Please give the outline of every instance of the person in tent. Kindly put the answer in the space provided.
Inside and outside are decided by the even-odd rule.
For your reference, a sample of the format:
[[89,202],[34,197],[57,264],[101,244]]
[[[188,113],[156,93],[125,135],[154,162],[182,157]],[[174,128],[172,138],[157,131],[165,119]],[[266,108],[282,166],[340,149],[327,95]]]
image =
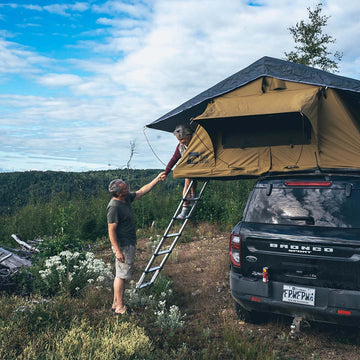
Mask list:
[[[167,165],[164,174],[163,179],[164,181],[174,166],[183,155],[187,149],[193,135],[193,130],[190,126],[186,125],[178,125],[173,132],[179,142],[172,157]],[[183,204],[182,212],[177,216],[177,219],[185,219],[188,214],[191,207],[191,203],[192,199],[196,197],[196,187],[197,183],[194,181],[192,186],[188,194],[187,199]],[[183,193],[184,198],[192,179],[185,178]]]
[[164,171],[149,183],[145,185],[135,192],[130,192],[127,184],[122,179],[116,179],[110,182],[108,189],[112,196],[107,208],[107,215],[108,231],[109,237],[116,260],[115,265],[116,273],[114,281],[114,298],[112,308],[118,316],[129,312],[124,303],[123,299],[125,288],[125,280],[131,279],[135,254],[136,240],[136,231],[135,222],[131,206],[131,202],[138,199],[153,189],[156,184],[164,178]]

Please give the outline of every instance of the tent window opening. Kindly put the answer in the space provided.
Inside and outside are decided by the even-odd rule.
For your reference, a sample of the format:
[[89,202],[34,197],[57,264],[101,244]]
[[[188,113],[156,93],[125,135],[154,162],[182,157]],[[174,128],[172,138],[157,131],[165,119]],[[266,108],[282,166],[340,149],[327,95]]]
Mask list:
[[306,116],[299,113],[283,113],[277,114],[256,115],[228,118],[221,120],[222,132],[222,142],[223,148],[240,148],[270,146],[310,144],[311,140],[311,126],[310,122]]

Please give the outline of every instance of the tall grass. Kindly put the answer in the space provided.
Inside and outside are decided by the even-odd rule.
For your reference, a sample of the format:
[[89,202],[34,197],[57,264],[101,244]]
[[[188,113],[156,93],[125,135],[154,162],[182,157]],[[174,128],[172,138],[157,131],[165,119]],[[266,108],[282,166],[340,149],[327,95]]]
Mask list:
[[174,294],[169,286],[170,282],[163,277],[151,291],[137,292],[135,296],[149,299],[144,303],[136,305],[138,299],[130,299],[135,294],[127,294],[127,301],[135,311],[135,315],[116,316],[107,309],[110,303],[110,293],[92,289],[83,297],[75,298],[64,295],[56,296],[48,300],[33,297],[29,298],[4,295],[0,297],[0,359],[40,360],[45,359],[145,359],[175,359],[181,360],[188,359],[227,359],[276,360],[269,341],[255,341],[250,333],[241,333],[231,324],[224,324],[224,328],[217,334],[212,333],[211,328],[187,327],[187,316],[180,313],[179,308],[172,304],[168,310],[163,305],[166,298],[170,302],[175,302],[179,294]]
[[107,359],[150,359],[151,350],[153,346],[143,327],[126,319],[119,319],[110,316],[101,308],[89,309],[83,301],[62,296],[53,298],[51,301],[45,302],[40,299],[27,300],[22,298],[2,296],[0,300],[0,359],[7,359]]

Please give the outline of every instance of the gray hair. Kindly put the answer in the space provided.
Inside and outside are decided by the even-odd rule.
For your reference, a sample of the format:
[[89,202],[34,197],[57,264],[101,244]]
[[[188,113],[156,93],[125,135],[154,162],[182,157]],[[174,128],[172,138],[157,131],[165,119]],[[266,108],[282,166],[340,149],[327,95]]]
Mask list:
[[176,137],[180,140],[181,140],[189,136],[192,136],[193,132],[194,132],[192,128],[190,126],[186,125],[178,125],[173,132]]
[[111,181],[108,187],[109,192],[114,196],[115,196],[121,193],[123,189],[124,184],[127,184],[121,179],[115,179]]

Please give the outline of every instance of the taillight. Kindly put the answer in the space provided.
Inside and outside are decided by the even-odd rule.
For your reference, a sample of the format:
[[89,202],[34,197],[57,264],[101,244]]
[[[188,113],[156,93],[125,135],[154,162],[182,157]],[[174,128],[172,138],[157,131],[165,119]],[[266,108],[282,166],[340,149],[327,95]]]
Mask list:
[[241,239],[241,235],[237,234],[231,234],[230,239],[230,250],[229,248],[230,257],[232,264],[238,267],[242,266],[241,265],[240,260],[240,249]]
[[343,310],[339,309],[337,311],[338,314],[343,315],[351,315],[351,311],[347,310]]
[[308,186],[317,187],[327,187],[331,186],[332,182],[328,181],[285,181],[285,185],[288,186],[300,186],[304,187]]

